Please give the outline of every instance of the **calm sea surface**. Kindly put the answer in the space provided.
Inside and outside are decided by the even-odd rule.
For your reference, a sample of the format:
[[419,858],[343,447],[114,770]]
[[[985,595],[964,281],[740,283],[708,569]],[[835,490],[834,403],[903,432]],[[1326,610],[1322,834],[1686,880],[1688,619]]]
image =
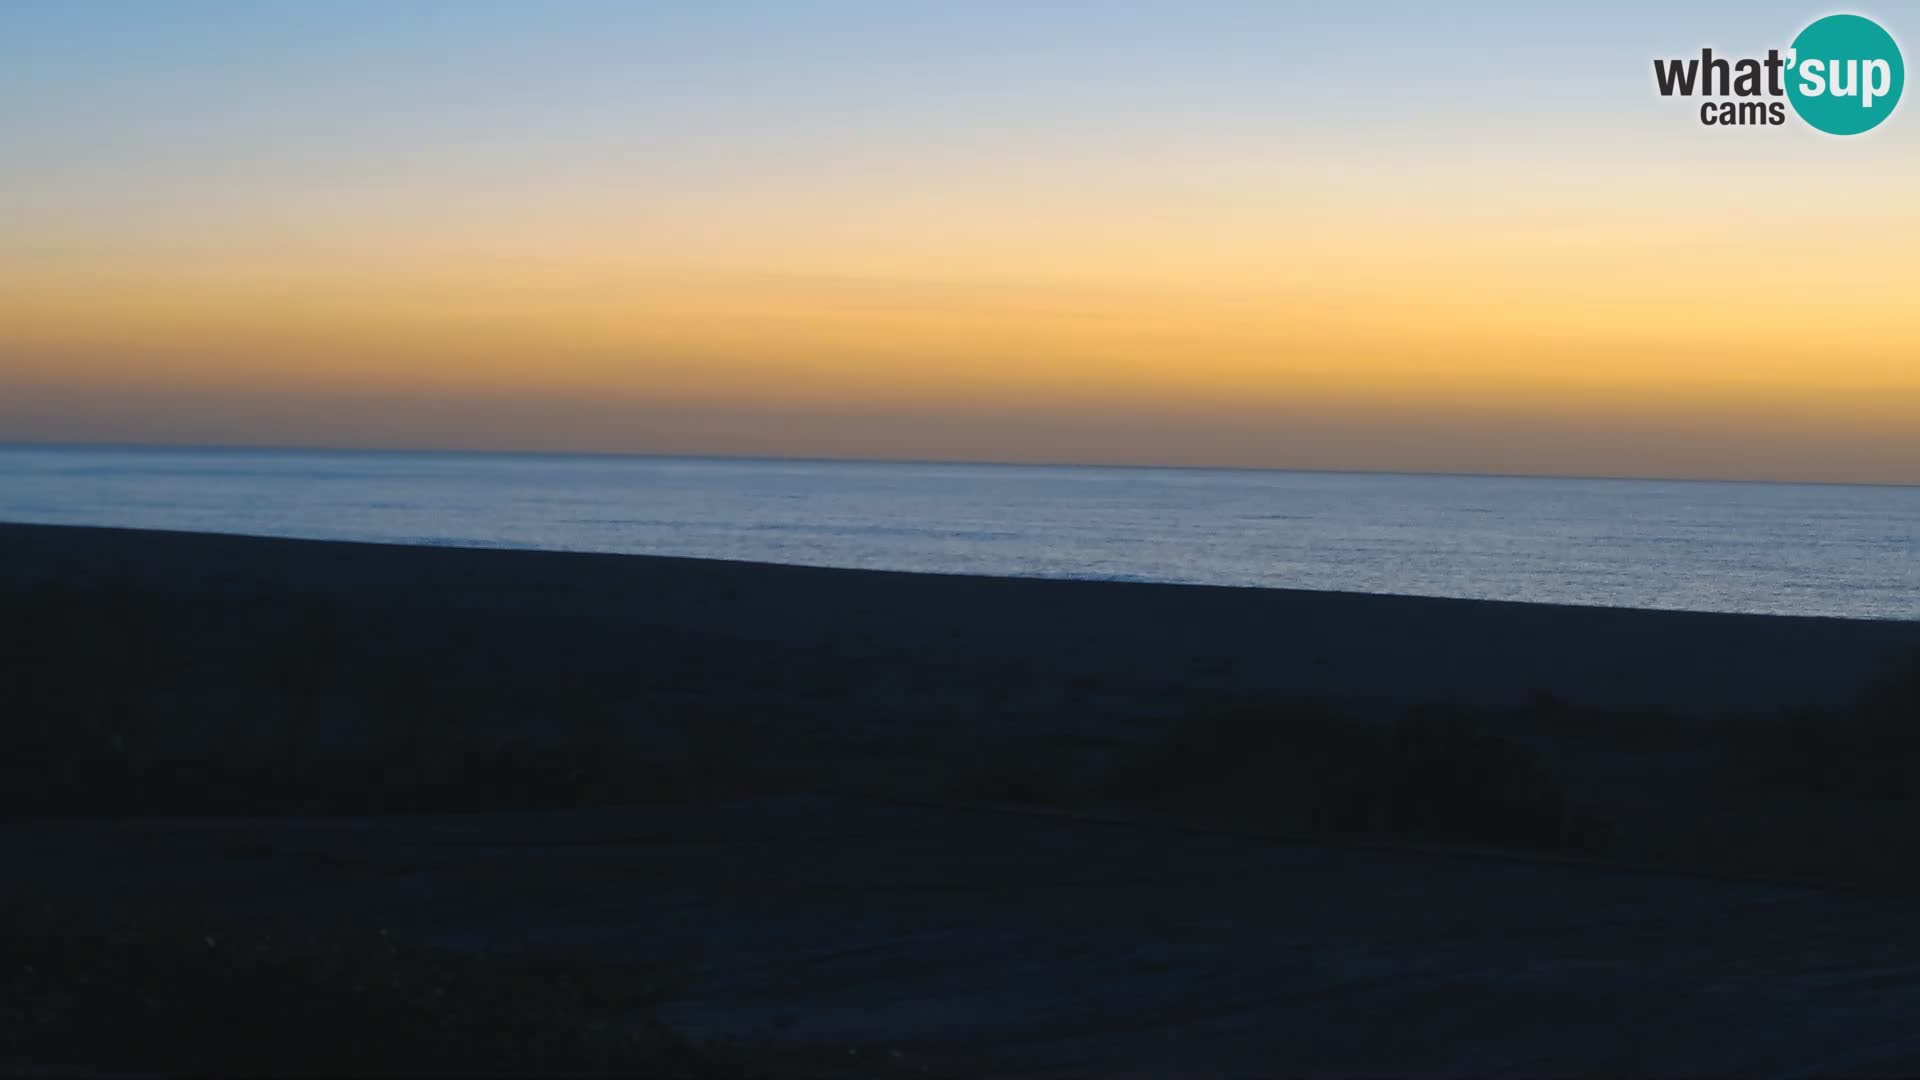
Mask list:
[[678,555],[863,568],[1320,589],[1636,607],[1920,619],[1920,488],[1154,469],[370,452],[0,447],[0,520],[431,544]]

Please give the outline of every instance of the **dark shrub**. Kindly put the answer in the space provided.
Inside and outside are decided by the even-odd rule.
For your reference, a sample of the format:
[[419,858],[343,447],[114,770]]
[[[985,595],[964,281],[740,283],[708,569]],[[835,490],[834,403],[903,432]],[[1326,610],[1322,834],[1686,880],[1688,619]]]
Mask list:
[[991,760],[963,773],[939,789],[942,798],[980,802],[1054,806],[1073,801],[1081,792],[1081,786],[1067,765],[1044,757],[1040,760]]
[[1290,820],[1305,814],[1339,813],[1342,794],[1358,791],[1365,783],[1357,768],[1362,762],[1377,760],[1385,744],[1381,734],[1314,702],[1274,706],[1244,705],[1199,713],[1180,723],[1162,742],[1147,749],[1119,770],[1110,786],[1111,793],[1126,800],[1184,812]]
[[1840,711],[1800,711],[1748,737],[1744,758],[1765,781],[1822,798],[1874,800],[1920,800],[1920,653],[1891,664],[1861,694],[1852,709]]
[[1885,732],[1898,734],[1909,742],[1920,743],[1920,652],[1903,657],[1888,665],[1862,693],[1859,703],[1859,710],[1865,718]]
[[1118,772],[1108,791],[1117,798],[1175,812],[1226,816],[1329,830],[1549,848],[1590,846],[1595,832],[1591,823],[1571,821],[1566,798],[1529,748],[1479,731],[1473,719],[1456,711],[1416,710],[1387,728],[1369,724],[1316,703],[1280,706],[1246,706],[1194,715]]
[[1409,714],[1394,726],[1385,800],[1389,810],[1386,828],[1397,833],[1542,847],[1560,847],[1566,840],[1568,804],[1557,783],[1543,770],[1533,749],[1477,730],[1474,719],[1456,711],[1421,711]]

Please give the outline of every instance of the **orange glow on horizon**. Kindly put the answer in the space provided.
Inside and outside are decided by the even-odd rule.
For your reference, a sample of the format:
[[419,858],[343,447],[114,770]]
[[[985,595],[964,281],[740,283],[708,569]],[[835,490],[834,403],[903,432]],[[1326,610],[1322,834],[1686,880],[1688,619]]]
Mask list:
[[1423,151],[1416,157],[1305,159],[1280,153],[1146,162],[1104,186],[1081,182],[1099,168],[1036,160],[1004,177],[952,160],[905,178],[822,171],[794,184],[733,182],[635,191],[560,176],[501,191],[482,184],[350,191],[303,208],[270,198],[106,221],[19,221],[0,263],[0,435],[64,439],[331,443],[1134,462],[1920,481],[1920,326],[1910,293],[1920,208],[1885,169],[1833,176],[1782,167],[1710,189],[1678,181],[1666,153],[1614,156],[1572,146],[1562,156]]

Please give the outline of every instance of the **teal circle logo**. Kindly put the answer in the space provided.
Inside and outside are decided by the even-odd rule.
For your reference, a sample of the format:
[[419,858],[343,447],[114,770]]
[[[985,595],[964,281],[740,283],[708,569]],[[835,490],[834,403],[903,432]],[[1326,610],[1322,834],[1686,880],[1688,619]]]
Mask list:
[[1880,125],[1898,104],[1904,87],[1904,64],[1898,45],[1887,31],[1870,19],[1848,13],[1823,17],[1803,29],[1791,45],[1788,97],[1795,111],[1812,127],[1833,135],[1856,135]]

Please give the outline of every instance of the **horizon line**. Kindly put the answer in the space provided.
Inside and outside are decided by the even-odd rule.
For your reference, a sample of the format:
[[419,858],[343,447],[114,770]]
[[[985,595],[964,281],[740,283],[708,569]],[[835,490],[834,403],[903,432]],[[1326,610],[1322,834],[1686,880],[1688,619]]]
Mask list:
[[1463,478],[1523,480],[1573,480],[1630,483],[1668,483],[1920,489],[1920,483],[1835,480],[1795,480],[1701,476],[1644,476],[1613,474],[1523,473],[1446,470],[1381,469],[1213,464],[1159,464],[1147,462],[1023,461],[946,458],[838,457],[829,456],[707,453],[649,451],[350,446],[299,444],[124,442],[89,440],[0,440],[0,450],[35,449],[300,453],[634,459],[696,461],[770,462],[822,464],[921,466],[955,466],[1050,469],[1101,469],[1155,471],[1285,473],[1309,475]]

